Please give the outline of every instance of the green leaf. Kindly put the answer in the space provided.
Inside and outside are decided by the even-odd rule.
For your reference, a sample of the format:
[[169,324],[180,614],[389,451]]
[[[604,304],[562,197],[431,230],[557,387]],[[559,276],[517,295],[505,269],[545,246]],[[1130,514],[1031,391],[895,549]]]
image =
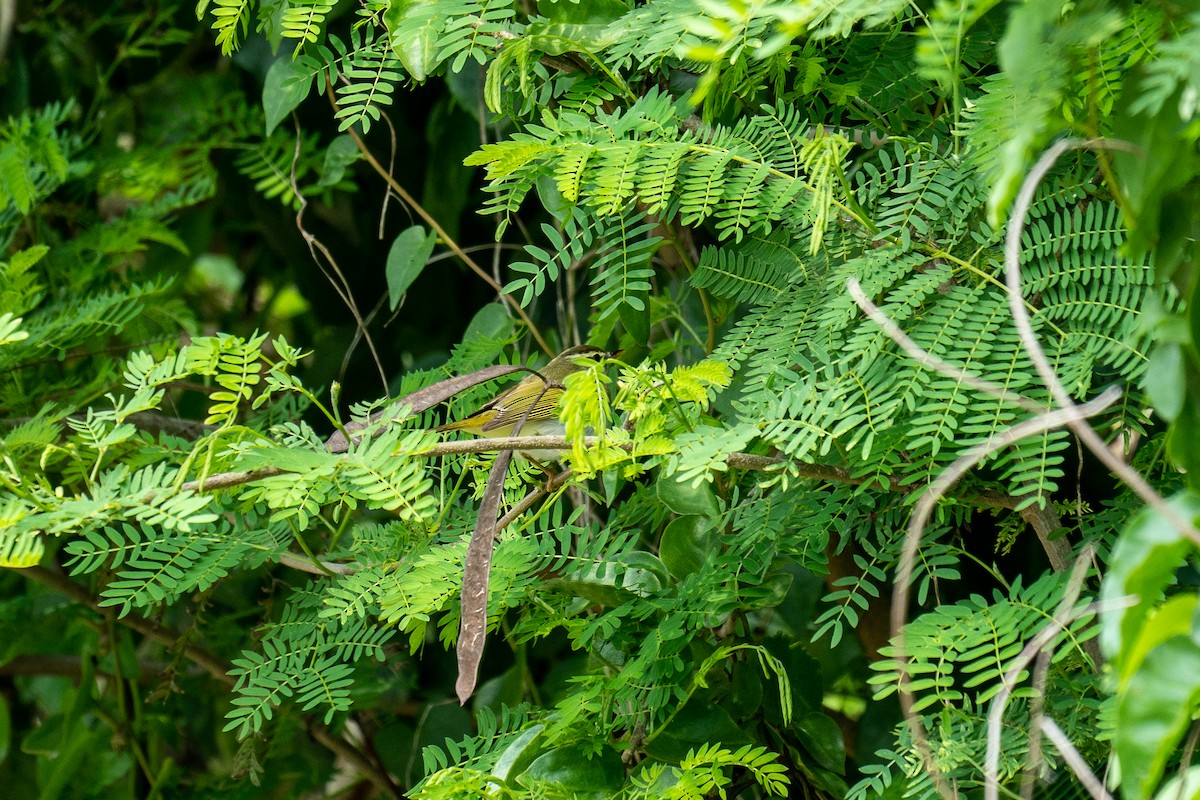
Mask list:
[[667,582],[668,572],[661,559],[645,551],[636,550],[618,556],[617,561],[626,567],[622,581],[622,587],[643,597],[660,591]]
[[361,158],[361,154],[353,137],[348,134],[344,134],[335,138],[326,150],[320,179],[317,185],[321,187],[332,187],[342,180],[348,167],[352,165]]
[[637,597],[651,596],[660,592],[667,581],[668,571],[660,559],[652,554],[641,551],[634,551],[620,555],[611,561],[596,564],[569,577],[551,579],[542,584],[548,589],[554,589],[583,597],[595,604],[611,607],[617,607]]
[[389,291],[390,309],[395,310],[407,289],[423,270],[436,243],[437,235],[431,231],[427,233],[422,226],[412,226],[404,231],[394,240],[387,257],[385,273]]
[[515,777],[523,773],[542,749],[545,743],[543,733],[545,729],[545,724],[536,724],[525,730],[501,752],[490,772],[495,777],[511,783],[510,776]]
[[1174,754],[1200,700],[1200,648],[1191,636],[1175,636],[1152,650],[1118,695],[1115,729],[1115,748],[1121,764],[1123,798],[1138,800],[1149,797],[1161,778],[1169,758]]
[[[1106,656],[1110,658],[1122,684],[1131,678],[1138,665],[1131,662],[1131,655],[1149,614],[1160,603],[1163,591],[1193,547],[1190,541],[1182,537],[1172,524],[1152,508],[1144,508],[1130,523],[1114,547],[1110,561],[1112,566],[1101,587],[1101,599],[1108,607],[1101,617],[1100,644]],[[1200,514],[1200,494],[1186,489],[1168,500],[1169,507],[1186,521],[1193,522]],[[1133,606],[1118,607],[1122,598],[1133,599]]]
[[627,4],[617,0],[540,0],[537,4],[538,14],[556,23],[571,24],[607,24],[616,20],[629,11]]
[[326,452],[314,452],[293,447],[271,446],[270,445],[247,450],[240,454],[235,462],[239,469],[250,470],[272,467],[285,471],[310,473],[322,469],[332,469],[337,463],[337,458]]
[[606,800],[619,791],[624,781],[624,769],[619,756],[614,750],[606,749],[596,756],[584,747],[563,747],[546,752],[534,760],[524,772],[516,777],[517,782],[528,789],[537,790],[542,794],[564,795],[576,798],[593,798]]
[[1156,795],[1154,800],[1196,800],[1200,795],[1200,765],[1189,767],[1180,774],[1173,777],[1165,783]]
[[314,77],[304,69],[301,64],[285,55],[276,60],[268,70],[263,87],[262,99],[265,115],[265,136],[270,136],[279,123],[297,107],[309,93]]
[[1146,623],[1142,626],[1133,642],[1126,643],[1125,650],[1126,673],[1130,675],[1137,670],[1156,647],[1175,636],[1191,634],[1193,623],[1196,619],[1198,595],[1190,593],[1184,593],[1171,598],[1148,616]]
[[664,530],[659,547],[659,556],[671,574],[677,578],[682,578],[698,571],[703,567],[718,541],[718,534],[715,527],[715,521],[711,518],[694,515],[686,515],[673,520]]
[[[1144,92],[1144,78],[1139,74],[1129,80],[1122,94],[1120,107],[1114,119],[1114,137],[1134,145],[1133,151],[1118,150],[1113,153],[1113,165],[1135,220],[1126,246],[1132,254],[1145,253],[1157,246],[1161,237],[1178,220],[1194,220],[1196,204],[1193,196],[1181,207],[1170,199],[1173,193],[1196,176],[1200,161],[1195,155],[1194,143],[1181,134],[1186,128],[1178,113],[1179,97],[1173,97],[1164,104],[1159,112],[1151,116],[1133,113],[1131,108]],[[1155,263],[1159,279],[1170,279],[1177,265],[1177,260],[1168,263]],[[1177,256],[1183,252],[1177,247],[1172,249]],[[1182,238],[1188,238],[1189,232],[1185,230]]]
[[535,183],[535,187],[540,203],[547,213],[560,220],[564,219],[572,207],[572,203],[566,199],[552,175],[543,175],[538,177]]
[[676,715],[645,747],[647,754],[658,760],[679,762],[690,752],[706,744],[719,743],[730,749],[753,743],[752,737],[733,719],[725,708],[707,702],[707,698],[693,697]]
[[618,38],[615,30],[607,24],[561,24],[538,22],[530,25],[527,32],[532,47],[548,55],[555,56],[571,52],[594,53],[615,43]]
[[1051,32],[1062,11],[1062,4],[1056,0],[1034,0],[1016,7],[1009,17],[1007,29],[998,46],[999,64],[1012,82],[1014,94],[1021,106],[1010,118],[1013,125],[1010,138],[1002,147],[1003,156],[988,200],[989,220],[997,226],[1014,199],[1024,175],[1032,150],[1042,141],[1053,118],[1053,106],[1064,81],[1063,53]]
[[1151,355],[1144,379],[1144,384],[1154,409],[1167,421],[1174,421],[1182,410],[1186,395],[1187,386],[1183,351],[1179,344],[1171,342],[1162,342],[1156,347]]
[[438,40],[444,21],[429,9],[432,4],[425,0],[393,0],[382,18],[389,33],[393,51],[413,80],[422,83],[437,64]]
[[645,346],[649,342],[651,322],[651,305],[649,301],[649,292],[645,289],[630,293],[629,298],[632,302],[621,303],[617,309],[619,317],[631,339],[637,344]]
[[794,730],[807,751],[815,758],[819,766],[839,774],[845,774],[845,746],[841,731],[835,721],[822,712],[810,712],[801,717],[796,723]]
[[758,664],[745,658],[732,661],[731,674],[731,689],[726,705],[732,716],[738,719],[744,719],[754,714],[760,707],[764,698],[763,674]]
[[1176,468],[1186,473],[1189,484],[1193,490],[1200,491],[1200,448],[1195,447],[1195,443],[1200,437],[1200,398],[1188,396],[1179,414],[1169,427],[1166,442],[1166,453]]
[[711,485],[706,483],[697,485],[679,480],[676,476],[660,477],[655,487],[657,498],[674,513],[681,515],[699,515],[715,518],[720,515],[719,504]]
[[483,306],[472,318],[463,335],[463,342],[469,342],[476,338],[503,339],[511,333],[513,326],[512,320],[503,304],[499,302],[494,302]]

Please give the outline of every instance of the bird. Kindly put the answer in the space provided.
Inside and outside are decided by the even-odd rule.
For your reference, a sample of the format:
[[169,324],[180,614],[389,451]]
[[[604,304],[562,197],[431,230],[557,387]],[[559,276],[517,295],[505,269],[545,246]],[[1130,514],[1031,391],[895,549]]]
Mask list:
[[[563,381],[569,375],[586,368],[589,362],[598,362],[613,356],[607,350],[590,345],[579,345],[564,350],[543,367],[528,375],[518,383],[497,395],[467,417],[436,427],[437,432],[462,431],[483,437],[504,437],[513,435],[519,423],[519,435],[565,435],[565,427],[557,415],[557,406],[563,394]],[[529,460],[557,460],[562,454],[556,450],[520,452]]]

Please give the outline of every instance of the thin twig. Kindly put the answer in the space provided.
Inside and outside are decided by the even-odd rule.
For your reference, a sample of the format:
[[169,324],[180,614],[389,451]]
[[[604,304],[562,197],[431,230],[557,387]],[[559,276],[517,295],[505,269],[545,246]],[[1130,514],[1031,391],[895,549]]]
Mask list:
[[1200,722],[1193,722],[1191,729],[1180,757],[1180,762],[1176,777],[1179,785],[1174,800],[1185,800],[1185,793],[1187,785],[1186,776],[1192,765],[1192,759],[1200,734]]
[[1078,751],[1053,720],[1047,717],[1041,720],[1041,730],[1057,748],[1065,761],[1091,795],[1094,800],[1112,800],[1111,796],[1092,772]]
[[360,136],[351,128],[349,132],[367,162],[388,184],[407,206],[415,211],[437,234],[456,256],[492,288],[502,300],[508,304],[522,320],[542,350],[548,355],[555,356],[555,350],[549,346],[538,328],[521,305],[503,291],[503,287],[485,270],[466,253],[429,212],[422,207],[376,159]]
[[280,555],[278,561],[281,565],[304,572],[321,576],[327,576],[331,574],[346,575],[353,574],[358,570],[352,565],[326,561],[315,561],[311,559],[290,551],[286,551]]
[[507,512],[498,522],[496,528],[497,534],[518,518],[522,514],[533,506],[543,497],[557,490],[570,478],[572,473],[570,469],[564,469],[531,491]]
[[924,531],[937,505],[949,488],[980,462],[997,451],[1024,438],[1066,425],[1068,421],[1100,413],[1119,398],[1121,392],[1115,386],[1086,403],[1046,412],[1009,428],[968,449],[933,481],[917,503],[908,525],[894,585],[891,618],[892,629],[897,651],[896,659],[899,678],[899,701],[916,746],[942,797],[955,797],[934,762],[922,721],[912,710],[913,702],[910,690],[904,636],[910,587],[917,554]]
[[[1033,694],[1029,705],[1029,730],[1034,731],[1040,730],[1041,721],[1045,718],[1046,690],[1053,653],[1048,644],[1038,649],[1030,682]],[[1040,767],[1043,756],[1043,742],[1041,736],[1033,735],[1030,739],[1019,791],[1021,800],[1032,800],[1032,795],[1041,771]],[[1062,600],[1054,613],[1054,619],[1060,618],[1060,611],[1065,612],[1074,604],[1079,592],[1074,590],[1076,586],[1082,588],[1088,561],[1094,558],[1094,546],[1088,545],[1076,564],[1083,564],[1083,569],[1073,570],[1067,589]],[[996,738],[999,745],[1001,715],[997,721]],[[1096,641],[1089,638],[1088,643]]]
[[[1074,407],[1074,400],[1055,372],[1039,343],[1022,295],[1020,264],[1021,237],[1026,217],[1039,183],[1062,154],[1070,150],[1097,148],[1131,150],[1132,146],[1126,143],[1100,139],[1064,139],[1052,146],[1036,163],[1025,179],[1018,193],[1009,222],[1004,249],[1006,289],[1014,325],[1032,362],[1048,388],[1056,405],[1065,409]],[[1079,416],[1071,419],[1068,426],[1092,453],[1144,501],[1176,528],[1181,535],[1200,546],[1200,531],[1176,513],[1137,471],[1112,452],[1094,429]]]
[[[1033,659],[1043,653],[1051,642],[1073,621],[1093,612],[1092,603],[1080,609],[1073,609],[1081,591],[1094,548],[1089,546],[1080,554],[1067,581],[1064,594],[1048,623],[1028,642],[1017,657],[1008,666],[1000,681],[1000,690],[992,700],[987,719],[986,751],[984,767],[985,789],[985,800],[998,800],[999,786],[998,774],[1003,716],[1009,699],[1015,687],[1019,676]],[[1032,726],[1036,731],[1041,714],[1036,711],[1031,716]],[[1033,685],[1035,691],[1044,693],[1044,687],[1036,678]],[[1031,741],[1031,760],[1036,758],[1036,748]]]
[[[297,134],[290,174],[290,186],[298,204],[295,220],[295,224],[309,250],[311,258],[329,281],[355,320],[357,330],[367,344],[379,374],[384,392],[388,390],[388,382],[381,359],[355,299],[349,282],[341,270],[331,251],[314,235],[304,227],[303,217],[309,203],[299,188],[296,173],[296,165],[300,156],[302,139],[298,121]],[[329,273],[318,256],[318,252],[324,257],[333,273]]]
[[909,337],[867,297],[856,277],[850,277],[847,282],[847,289],[852,298],[868,317],[877,323],[887,336],[895,342],[916,362],[939,373],[955,379],[977,390],[995,397],[1003,402],[1010,402],[1034,413],[1042,413],[1049,409],[1047,405],[1010,391],[1002,384],[981,378],[930,353],[919,346]]

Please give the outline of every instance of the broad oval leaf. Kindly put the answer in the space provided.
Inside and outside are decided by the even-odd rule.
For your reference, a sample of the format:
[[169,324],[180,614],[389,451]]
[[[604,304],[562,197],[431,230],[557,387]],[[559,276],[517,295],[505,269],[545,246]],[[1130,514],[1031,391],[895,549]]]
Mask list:
[[387,257],[385,273],[388,286],[390,308],[394,310],[407,289],[423,270],[437,241],[437,235],[431,231],[427,233],[422,226],[412,226],[404,231],[394,240]]

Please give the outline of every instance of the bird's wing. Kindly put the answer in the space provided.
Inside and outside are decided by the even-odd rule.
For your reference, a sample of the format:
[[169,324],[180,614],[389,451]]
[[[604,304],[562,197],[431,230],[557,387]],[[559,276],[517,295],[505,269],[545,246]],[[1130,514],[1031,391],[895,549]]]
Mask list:
[[[541,420],[556,416],[555,409],[563,392],[562,388],[551,386],[544,390],[531,395],[515,396],[517,387],[501,395],[488,404],[495,415],[482,426],[480,430],[485,432],[517,424],[523,417],[527,420]],[[533,407],[530,411],[531,402]]]

